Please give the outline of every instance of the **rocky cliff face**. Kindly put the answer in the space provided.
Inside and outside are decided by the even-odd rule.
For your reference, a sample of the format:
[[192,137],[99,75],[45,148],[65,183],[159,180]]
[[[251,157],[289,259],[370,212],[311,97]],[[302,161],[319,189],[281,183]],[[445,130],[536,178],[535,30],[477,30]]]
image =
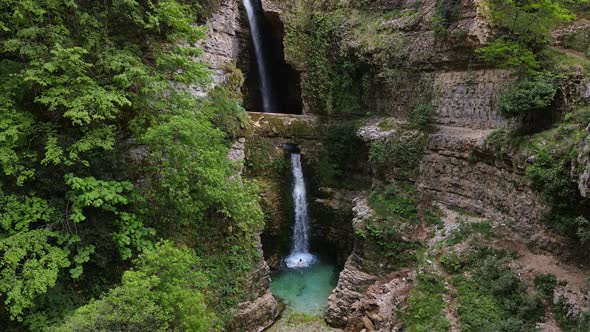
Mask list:
[[[365,329],[371,331],[377,330],[384,331],[393,331],[399,321],[398,313],[405,307],[405,301],[413,285],[415,278],[415,271],[409,269],[391,273],[380,273],[386,270],[378,267],[369,269],[366,266],[375,265],[373,261],[368,261],[369,257],[382,254],[374,251],[371,244],[357,234],[354,238],[354,250],[347,260],[343,270],[340,274],[338,283],[336,288],[330,296],[326,316],[326,320],[330,325],[344,328],[348,331],[359,331]],[[353,227],[356,235],[374,215],[366,198],[360,195],[354,199],[354,212]]]
[[223,83],[226,77],[226,72],[225,67],[232,63],[237,62],[239,53],[239,44],[238,33],[241,29],[240,14],[238,3],[236,0],[223,0],[216,11],[212,13],[211,17],[207,22],[206,26],[207,30],[207,36],[199,45],[203,51],[202,59],[208,66],[212,73],[213,84],[216,85]]
[[[406,15],[397,15],[380,23],[382,28],[391,29],[383,44],[363,41],[357,26],[353,22],[339,40],[341,50],[362,58],[371,69],[381,74],[370,77],[371,90],[362,96],[365,111],[374,117],[359,130],[359,135],[367,143],[394,138],[399,132],[379,125],[385,118],[403,124],[410,110],[421,103],[433,106],[432,128],[414,182],[420,191],[445,206],[477,214],[496,228],[506,230],[510,235],[510,243],[516,242],[529,248],[519,248],[526,259],[530,249],[558,256],[569,250],[571,243],[547,230],[540,222],[550,209],[531,188],[524,175],[527,161],[509,156],[498,156],[485,141],[497,129],[512,129],[516,124],[502,117],[498,109],[499,96],[516,81],[515,75],[510,71],[488,68],[478,61],[472,50],[488,41],[490,32],[479,1],[461,0],[458,18],[446,30],[447,36],[441,40],[436,34],[433,21],[435,0],[377,1],[370,5],[393,10],[403,10]],[[373,214],[366,198],[357,192],[335,191],[324,187],[312,206],[318,211],[341,211],[349,209],[352,201],[354,216],[352,227],[320,222],[314,225],[331,244],[348,253],[353,242],[353,251],[347,258],[337,286],[330,298],[326,319],[328,323],[351,331],[370,330],[393,330],[401,326],[399,314],[408,307],[407,301],[422,267],[392,270],[381,264],[377,248],[358,233]],[[260,174],[254,169],[247,170],[261,185],[266,206],[268,235],[277,238],[289,226],[283,213],[290,208],[280,204],[282,183],[273,178],[258,175],[284,171],[285,165],[281,164],[283,143],[301,144],[307,152],[310,161],[325,152],[322,147],[323,133],[317,129],[318,120],[311,116],[280,116],[252,114],[253,126],[250,136],[236,144],[236,154],[253,158],[260,150],[267,162]],[[239,23],[243,16],[236,1],[226,0],[209,24],[213,32],[204,45],[205,55],[217,75],[216,82],[223,82],[223,64],[233,60],[237,54],[245,72],[251,71],[252,55],[245,51],[248,43],[248,29]],[[277,314],[276,304],[268,292],[268,267],[262,262],[252,277],[252,289],[257,298],[251,302],[239,305],[235,329],[253,331],[269,325]],[[589,143],[587,138],[581,144],[578,166],[572,173],[578,180],[580,191],[585,198],[590,189]],[[282,26],[285,13],[292,5],[276,0],[263,0],[265,14],[273,26]],[[571,312],[581,312],[587,309],[579,289],[557,293],[555,302],[563,301],[572,291]],[[590,93],[588,79],[582,75],[566,90],[578,99],[588,100]],[[458,225],[451,212],[444,229],[450,233]],[[447,314],[452,322],[451,330],[458,330],[455,316],[450,308]],[[386,72],[382,68],[393,65],[396,69]],[[444,238],[439,231],[436,242]],[[394,176],[385,181],[398,181]],[[565,104],[571,99],[564,95]],[[382,48],[389,48],[386,54]]]
[[[389,24],[396,26],[396,37],[399,52],[386,61],[404,62],[411,70],[397,73],[394,82],[385,84],[378,77],[374,83],[379,87],[364,97],[369,112],[379,115],[358,132],[366,142],[389,139],[397,134],[395,130],[379,127],[379,123],[386,118],[403,122],[412,107],[420,103],[430,103],[434,109],[433,120],[434,126],[419,167],[419,172],[415,182],[419,189],[444,205],[465,210],[488,218],[495,225],[507,226],[516,239],[530,248],[559,255],[572,250],[574,243],[547,230],[540,220],[551,210],[531,188],[524,174],[526,163],[521,160],[500,158],[486,145],[486,140],[496,129],[511,129],[516,124],[501,116],[498,107],[499,96],[516,81],[513,73],[505,70],[481,68],[469,50],[485,42],[489,36],[489,28],[483,19],[475,1],[463,1],[460,19],[449,28],[450,38],[443,44],[436,42],[431,26],[433,2],[425,1],[420,8],[422,15],[393,19]],[[339,283],[330,298],[326,322],[350,331],[371,330],[389,330],[399,326],[398,312],[404,308],[409,291],[413,286],[416,271],[406,270],[385,274],[368,271],[363,261],[371,258],[371,253],[362,250],[366,245],[357,235],[353,252],[340,275]],[[582,143],[582,151],[578,157],[579,167],[579,187],[583,195],[587,195],[590,181],[588,152],[590,144]],[[359,197],[355,206],[355,229],[371,214],[367,202]],[[366,52],[366,47],[357,41],[357,36],[352,33],[342,39],[342,43],[355,52]],[[587,92],[586,79],[580,78],[569,90],[578,99],[584,99]],[[585,301],[575,301],[578,310],[587,310]]]
[[[203,51],[202,59],[208,66],[212,73],[212,84],[211,88],[224,83],[227,77],[227,68],[238,61],[239,45],[238,32],[241,27],[239,5],[238,0],[222,0],[218,8],[207,22],[207,37],[200,45]],[[228,326],[233,331],[258,332],[269,327],[279,315],[279,306],[277,301],[270,292],[270,273],[268,265],[263,258],[261,244],[259,248],[261,258],[258,264],[250,274],[248,281],[248,287],[246,291],[250,296],[251,300],[238,304],[234,312],[235,316]],[[240,166],[238,173],[241,176],[245,155],[245,138],[239,138],[232,146],[228,158]],[[195,91],[196,96],[204,95],[204,91]]]

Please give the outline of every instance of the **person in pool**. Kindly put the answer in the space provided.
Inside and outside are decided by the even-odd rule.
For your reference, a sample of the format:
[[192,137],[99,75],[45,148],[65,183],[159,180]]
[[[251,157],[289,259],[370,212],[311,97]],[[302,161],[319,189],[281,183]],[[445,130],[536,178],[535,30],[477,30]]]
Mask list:
[[300,258],[297,264],[298,268],[302,268],[303,266],[302,258],[301,260]]

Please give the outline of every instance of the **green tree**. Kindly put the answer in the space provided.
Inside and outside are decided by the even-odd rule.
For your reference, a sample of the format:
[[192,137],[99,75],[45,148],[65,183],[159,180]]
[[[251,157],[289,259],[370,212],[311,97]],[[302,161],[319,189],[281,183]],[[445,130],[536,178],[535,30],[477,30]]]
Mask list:
[[539,69],[539,55],[545,46],[551,41],[550,30],[561,23],[574,19],[573,15],[557,0],[487,0],[487,6],[489,10],[489,18],[497,30],[497,39],[477,51],[485,61],[503,68],[512,68],[526,71]]
[[64,324],[48,330],[55,331],[205,331],[216,326],[217,318],[206,310],[201,291],[208,285],[208,281],[201,271],[201,262],[192,250],[185,248],[178,248],[169,242],[164,242],[147,251],[135,261],[135,269],[125,272],[121,285],[111,290],[105,296],[78,309],[67,319]]
[[[194,24],[219,1],[123,0],[88,2],[69,0],[0,0],[0,120],[0,296],[4,302],[0,309],[0,325],[14,324],[8,320],[24,320],[34,330],[47,321],[56,321],[66,308],[47,308],[54,299],[71,299],[71,305],[82,303],[118,281],[127,263],[122,261],[144,250],[151,250],[157,224],[172,220],[184,223],[211,222],[216,218],[228,218],[250,242],[239,243],[250,248],[253,230],[260,228],[260,213],[255,194],[230,177],[232,168],[226,157],[225,134],[212,123],[213,114],[234,102],[225,96],[198,102],[189,92],[189,86],[202,86],[211,80],[203,63],[193,60],[202,52],[193,45],[204,36],[204,28]],[[162,286],[156,278],[143,278],[130,274],[128,286],[144,290]],[[228,113],[244,115],[235,106]],[[154,210],[150,206],[165,206],[170,209]]]

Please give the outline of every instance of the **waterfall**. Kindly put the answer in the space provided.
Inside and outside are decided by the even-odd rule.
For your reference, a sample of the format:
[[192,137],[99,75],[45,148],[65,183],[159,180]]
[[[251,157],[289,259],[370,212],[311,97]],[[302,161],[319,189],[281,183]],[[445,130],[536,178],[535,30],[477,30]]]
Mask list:
[[263,45],[263,37],[261,29],[260,12],[253,2],[254,0],[243,0],[244,5],[246,10],[250,27],[255,53],[259,75],[261,84],[260,89],[262,97],[263,107],[263,112],[273,112],[270,74],[268,70],[268,60],[265,53]]
[[294,153],[291,156],[291,165],[293,177],[293,193],[292,193],[295,210],[295,219],[293,240],[292,253],[306,253],[309,251],[308,230],[308,221],[305,182],[303,176],[300,154]]
[[305,267],[311,264],[315,261],[315,257],[309,253],[309,233],[308,214],[305,182],[302,169],[300,155],[299,153],[291,153],[291,167],[293,179],[293,190],[292,194],[295,212],[295,219],[292,243],[292,248],[290,256],[286,258],[286,263],[288,267]]

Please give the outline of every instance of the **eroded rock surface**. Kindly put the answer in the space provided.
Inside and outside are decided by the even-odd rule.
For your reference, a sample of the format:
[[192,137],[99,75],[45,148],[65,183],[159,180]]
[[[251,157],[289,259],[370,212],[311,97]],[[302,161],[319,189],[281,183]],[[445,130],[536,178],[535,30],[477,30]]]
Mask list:
[[[348,259],[343,270],[340,274],[337,286],[329,297],[326,321],[332,326],[344,328],[348,331],[374,330],[389,331],[399,324],[397,314],[404,306],[405,301],[413,285],[415,277],[415,271],[407,270],[388,274],[373,270],[367,273],[364,264],[368,253],[360,249],[366,247],[362,244],[363,238],[355,236],[355,249]],[[353,226],[355,230],[359,230],[374,216],[366,197],[360,196],[355,199]]]

